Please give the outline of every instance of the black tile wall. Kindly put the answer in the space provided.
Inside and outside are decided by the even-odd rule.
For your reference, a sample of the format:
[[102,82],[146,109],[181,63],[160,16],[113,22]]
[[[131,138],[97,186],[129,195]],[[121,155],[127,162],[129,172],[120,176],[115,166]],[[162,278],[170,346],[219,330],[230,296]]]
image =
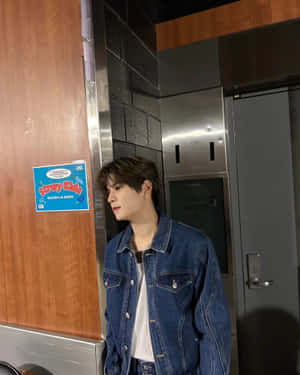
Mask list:
[[106,33],[106,46],[117,55],[122,58],[123,52],[123,48],[124,32],[123,25],[119,20],[117,16],[107,8],[105,6],[105,11]]
[[[158,85],[158,62],[156,52],[156,44],[155,26],[147,17],[140,6],[143,2],[136,0],[107,0],[105,9],[107,64],[110,101],[111,124],[112,128],[114,158],[137,155],[145,157],[156,162],[163,185],[163,175],[161,129],[159,103],[160,92]],[[165,208],[163,188],[162,189],[161,207]]]
[[152,51],[156,52],[156,36],[155,25],[150,19],[143,8],[141,2],[137,0],[128,0],[128,25],[135,33]]
[[130,104],[131,102],[131,96],[129,80],[129,74],[127,66],[120,60],[108,51],[107,55],[108,73],[109,88],[110,96],[118,100],[123,103]]
[[111,109],[110,114],[111,112],[111,119],[112,135],[113,139],[123,140],[124,141],[126,140],[125,125],[125,117],[123,105],[118,102],[119,101],[111,100],[110,104],[111,108],[109,109]]
[[138,94],[134,92],[133,91],[132,97],[134,106],[150,114],[155,117],[160,118],[160,110],[159,103],[157,99],[149,95]]
[[118,158],[130,156],[135,156],[136,154],[136,146],[133,144],[126,143],[124,142],[114,141],[113,144],[114,157],[117,159]]
[[148,143],[149,147],[159,150],[163,149],[162,148],[162,144],[161,127],[161,122],[155,118],[149,116],[147,126],[148,124]]
[[125,0],[106,0],[106,3],[110,6],[125,20],[127,20],[127,1]]
[[138,146],[136,146],[136,155],[139,156],[146,158],[153,161],[158,167],[158,169],[160,177],[162,177],[162,169],[160,166],[162,165],[161,160],[161,152],[147,148]]
[[145,78],[149,81],[156,86],[158,85],[158,67],[157,58],[150,53],[143,45],[137,37],[131,32],[127,32],[125,46],[125,58],[129,65],[130,65],[135,69]]
[[141,76],[131,69],[129,75],[130,83],[130,88],[132,92],[138,93],[140,94],[149,95],[157,99],[158,99],[160,95],[160,91],[156,85],[150,83]]
[[148,142],[147,117],[146,117],[145,113],[139,111],[133,108],[126,107],[125,112],[126,135],[126,141],[139,145],[147,146]]

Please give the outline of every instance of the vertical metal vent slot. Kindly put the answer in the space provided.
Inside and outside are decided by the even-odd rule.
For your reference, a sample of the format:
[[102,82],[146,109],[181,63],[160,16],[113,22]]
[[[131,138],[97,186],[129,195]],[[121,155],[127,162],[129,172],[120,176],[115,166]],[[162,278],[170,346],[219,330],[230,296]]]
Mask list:
[[215,144],[214,142],[210,142],[210,160],[213,161],[215,160]]
[[179,164],[180,162],[180,145],[175,145],[175,153],[176,163]]

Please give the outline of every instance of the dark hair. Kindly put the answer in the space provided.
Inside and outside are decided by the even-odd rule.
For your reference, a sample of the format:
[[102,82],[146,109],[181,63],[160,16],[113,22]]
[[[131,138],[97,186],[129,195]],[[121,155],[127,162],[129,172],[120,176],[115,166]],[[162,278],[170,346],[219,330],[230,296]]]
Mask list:
[[152,199],[155,207],[157,207],[159,203],[160,189],[159,175],[155,163],[142,157],[122,157],[111,162],[103,166],[100,171],[99,177],[100,189],[107,195],[107,185],[108,179],[111,175],[115,179],[115,183],[126,184],[140,193],[142,185],[145,180],[148,180],[152,182]]

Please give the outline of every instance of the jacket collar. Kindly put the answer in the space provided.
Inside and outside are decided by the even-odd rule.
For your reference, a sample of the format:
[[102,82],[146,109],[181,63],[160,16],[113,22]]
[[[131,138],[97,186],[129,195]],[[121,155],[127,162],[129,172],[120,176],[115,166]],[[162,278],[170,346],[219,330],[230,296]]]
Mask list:
[[[162,214],[159,218],[159,222],[158,229],[154,237],[151,245],[151,249],[164,254],[167,250],[171,234],[172,226],[172,221],[168,219],[168,217]],[[116,253],[123,253],[126,249],[130,249],[130,242],[133,232],[131,225],[129,224],[126,229],[125,229],[121,238],[119,246]]]

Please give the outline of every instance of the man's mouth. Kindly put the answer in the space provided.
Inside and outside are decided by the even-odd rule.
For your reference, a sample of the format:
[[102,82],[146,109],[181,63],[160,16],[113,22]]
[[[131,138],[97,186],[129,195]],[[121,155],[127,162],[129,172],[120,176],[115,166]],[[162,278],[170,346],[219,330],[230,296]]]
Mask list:
[[112,207],[113,212],[116,213],[120,208],[121,207]]

